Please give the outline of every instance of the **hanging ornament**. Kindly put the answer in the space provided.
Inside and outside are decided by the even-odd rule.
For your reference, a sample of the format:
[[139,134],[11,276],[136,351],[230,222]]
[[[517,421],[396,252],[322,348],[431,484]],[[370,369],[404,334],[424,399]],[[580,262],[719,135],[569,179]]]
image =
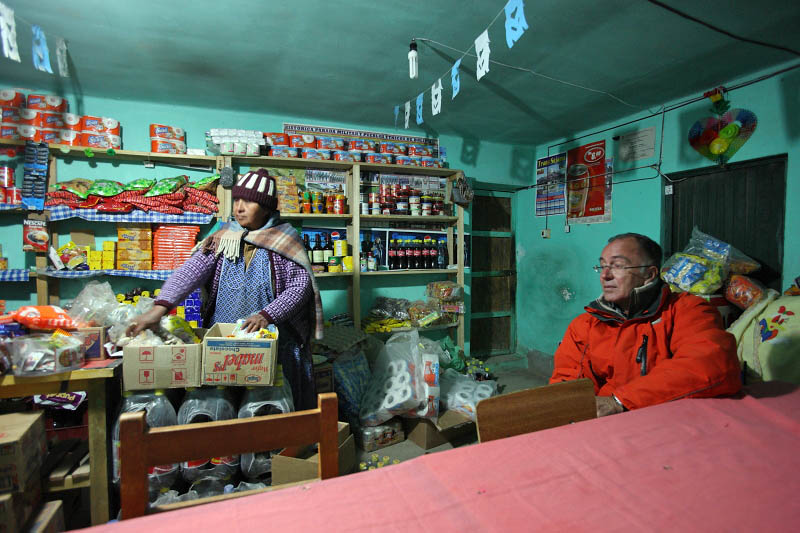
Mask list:
[[416,100],[416,123],[419,125],[423,123],[423,99],[424,93],[420,93]]
[[460,81],[459,68],[461,63],[461,59],[458,59],[453,66],[451,70],[451,77],[452,95],[451,99],[454,99],[459,92],[460,88]]
[[523,0],[509,0],[505,6],[504,10],[506,19],[505,18],[506,41],[508,48],[512,48],[515,43],[528,28],[524,13],[524,4]]
[[0,38],[2,42],[3,53],[6,58],[19,62],[20,60],[17,42],[14,10],[5,5],[0,2]]
[[410,101],[407,101],[404,106],[405,120],[404,124],[405,129],[408,129],[409,125],[410,111]]
[[46,37],[43,30],[38,25],[34,25],[32,28],[32,51],[34,67],[38,70],[52,74],[53,72],[50,64],[49,51],[47,44]]
[[437,82],[432,85],[431,91],[431,95],[432,115],[434,116],[439,114],[441,110],[441,101],[442,87],[443,89],[441,78]]
[[394,119],[395,129],[397,126],[397,124],[399,116],[399,106],[394,106]]
[[487,29],[475,39],[475,46],[477,57],[477,63],[476,65],[477,75],[478,82],[485,74],[489,72],[489,64],[490,50],[489,46],[490,40],[488,34],[488,29]]
[[58,38],[56,46],[56,51],[57,63],[60,77],[69,77],[69,72],[67,56],[67,46],[66,41],[62,38]]
[[704,157],[721,165],[725,165],[736,152],[745,144],[755,131],[757,124],[757,117],[753,112],[745,109],[730,109],[730,103],[724,98],[725,88],[718,88],[703,94],[712,101],[712,106],[709,111],[714,115],[703,118],[694,123],[689,132],[688,139],[691,146]]

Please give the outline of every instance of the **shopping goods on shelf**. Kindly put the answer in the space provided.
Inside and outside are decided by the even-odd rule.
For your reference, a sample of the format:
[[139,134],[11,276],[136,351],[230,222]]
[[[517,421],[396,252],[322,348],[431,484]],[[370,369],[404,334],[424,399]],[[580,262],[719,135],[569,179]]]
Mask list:
[[[367,452],[372,451],[401,442],[405,439],[402,423],[400,417],[394,417],[385,423],[370,427],[351,426],[356,439],[357,443],[361,449]],[[386,465],[385,461],[380,461],[384,463],[381,467]]]
[[154,261],[153,270],[174,270],[185,262],[191,255],[200,230],[199,226],[189,225],[174,225],[164,224],[156,227],[153,243]]
[[363,176],[361,180],[360,199],[360,209],[362,215],[391,215],[436,216],[449,215],[451,211],[450,204],[445,202],[446,179],[435,177],[422,177],[403,175],[374,173]]
[[216,155],[257,156],[262,155],[262,147],[266,146],[262,132],[254,130],[230,129],[221,128],[223,129],[212,129],[206,132],[206,149],[209,154]]
[[39,334],[17,337],[11,341],[11,350],[14,374],[18,376],[37,376],[61,373],[77,369],[83,366],[86,348],[83,341],[83,336],[77,333],[69,333],[62,330],[57,330],[51,334]]

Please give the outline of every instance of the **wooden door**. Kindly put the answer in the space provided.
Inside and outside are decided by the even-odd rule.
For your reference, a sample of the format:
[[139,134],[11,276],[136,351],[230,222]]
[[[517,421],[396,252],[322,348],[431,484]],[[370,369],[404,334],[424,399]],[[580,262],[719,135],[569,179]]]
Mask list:
[[723,168],[715,166],[691,170],[670,175],[673,184],[665,180],[664,215],[662,242],[665,258],[685,248],[695,225],[703,232],[726,242],[760,263],[762,268],[751,275],[767,286],[780,291],[783,261],[784,221],[786,197],[786,171],[787,155],[782,155],[730,164]]
[[472,208],[472,260],[470,338],[470,353],[474,356],[485,356],[513,352],[516,348],[515,298],[516,286],[515,246],[512,222],[512,193],[476,191]]

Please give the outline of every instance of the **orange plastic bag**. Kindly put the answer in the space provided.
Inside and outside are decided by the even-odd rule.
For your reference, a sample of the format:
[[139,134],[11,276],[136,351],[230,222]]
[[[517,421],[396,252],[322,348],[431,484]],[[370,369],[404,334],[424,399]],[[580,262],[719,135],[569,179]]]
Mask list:
[[46,305],[44,306],[24,306],[11,313],[0,317],[0,322],[6,322],[15,321],[30,329],[36,329],[51,330],[59,328],[70,329],[77,329],[80,325],[72,319],[62,308],[56,306]]
[[739,308],[744,310],[762,298],[766,292],[766,288],[762,284],[755,280],[746,276],[738,274],[732,274],[725,292],[725,298]]

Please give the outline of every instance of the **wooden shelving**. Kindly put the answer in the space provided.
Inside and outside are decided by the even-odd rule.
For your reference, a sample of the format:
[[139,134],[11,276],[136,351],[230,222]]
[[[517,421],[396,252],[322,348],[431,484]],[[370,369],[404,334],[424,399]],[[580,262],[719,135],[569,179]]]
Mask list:
[[384,270],[365,272],[360,273],[361,276],[402,275],[457,275],[458,271],[455,269],[406,269],[404,270]]

